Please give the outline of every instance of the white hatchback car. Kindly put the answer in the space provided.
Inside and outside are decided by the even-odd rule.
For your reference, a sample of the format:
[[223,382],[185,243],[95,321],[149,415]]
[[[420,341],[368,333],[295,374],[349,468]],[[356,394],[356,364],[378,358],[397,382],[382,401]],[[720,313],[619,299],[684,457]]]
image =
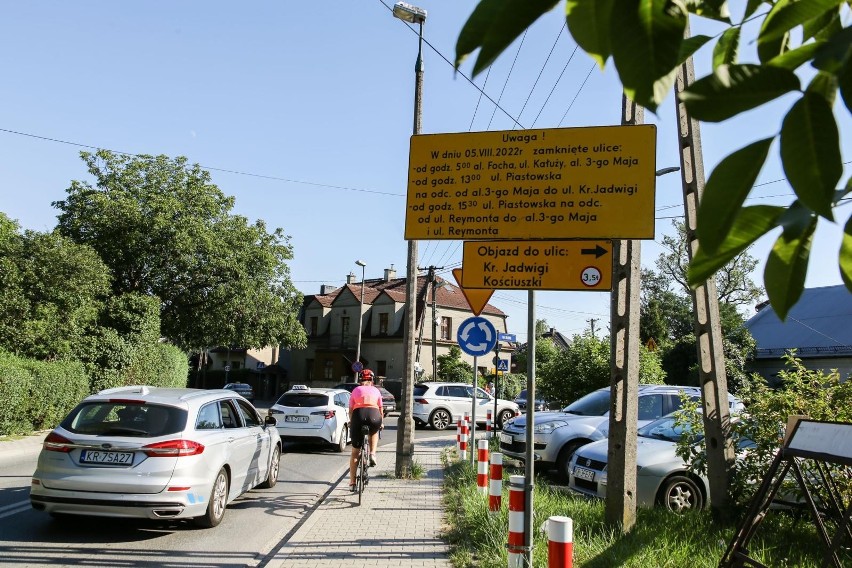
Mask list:
[[129,386],[105,390],[84,399],[45,439],[32,480],[30,498],[33,508],[50,513],[54,517],[73,515],[154,519],[192,519],[201,526],[212,527],[220,524],[228,503],[254,487],[272,488],[277,482],[282,444],[272,418],[262,418],[252,404],[232,390],[173,389],[144,386]]
[[336,451],[343,452],[350,439],[348,410],[350,394],[346,389],[322,388],[310,388],[304,385],[294,385],[291,389],[284,393],[269,410],[269,414],[276,418],[278,431],[283,441],[318,442],[332,445]]

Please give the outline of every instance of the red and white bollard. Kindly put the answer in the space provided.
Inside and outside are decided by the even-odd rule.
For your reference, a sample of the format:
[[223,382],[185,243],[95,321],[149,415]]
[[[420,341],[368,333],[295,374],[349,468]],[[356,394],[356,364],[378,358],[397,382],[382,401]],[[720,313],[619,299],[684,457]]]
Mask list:
[[487,440],[481,439],[477,442],[477,491],[484,495],[488,493],[488,469],[489,464],[488,457],[488,450],[489,444]]
[[457,432],[456,437],[457,449],[460,453],[461,449],[461,434],[463,419],[460,417],[457,422]]
[[508,568],[524,568],[525,557],[524,548],[524,520],[525,498],[524,485],[525,477],[518,475],[510,476],[509,487],[508,540]]
[[460,444],[460,449],[461,459],[464,460],[467,458],[468,440],[468,426],[467,421],[462,421],[461,429]]
[[548,568],[572,568],[573,564],[573,522],[571,518],[562,516],[550,516],[547,523],[548,545]]
[[492,410],[488,408],[486,415],[486,439],[489,440],[492,438]]
[[502,504],[502,489],[503,467],[503,457],[501,453],[496,452],[491,455],[490,460],[489,500],[489,512],[500,512]]

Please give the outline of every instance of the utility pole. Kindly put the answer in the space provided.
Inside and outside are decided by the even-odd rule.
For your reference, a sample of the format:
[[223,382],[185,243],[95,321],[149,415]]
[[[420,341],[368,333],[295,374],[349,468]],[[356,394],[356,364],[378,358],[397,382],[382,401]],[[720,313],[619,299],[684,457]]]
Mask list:
[[591,335],[595,337],[595,324],[598,320],[600,318],[590,318],[590,319],[586,321],[590,323]]
[[[611,302],[611,397],[609,423],[608,468],[608,483],[605,510],[606,521],[613,526],[618,526],[626,535],[636,523],[636,462],[639,370],[639,303],[641,240],[612,240],[613,264]],[[623,95],[622,106],[622,126],[638,125],[644,122],[644,109]]]
[[[720,519],[724,516],[728,499],[729,472],[734,462],[735,454],[730,433],[730,415],[717,290],[713,277],[690,291],[693,302],[694,325],[699,366],[699,379],[702,390],[703,406],[703,416],[710,497],[713,516]],[[677,102],[677,113],[684,205],[688,257],[691,262],[698,247],[696,232],[697,211],[704,189],[705,183],[699,125],[698,121],[689,116],[683,103]],[[675,88],[677,98],[694,82],[693,60],[690,56],[679,68]],[[690,32],[688,21],[684,36],[689,38]]]
[[[418,268],[419,271],[427,270],[427,281],[431,289],[432,319],[432,380],[437,380],[437,326],[436,291],[438,287],[437,282],[436,271],[445,268],[431,265],[425,268]],[[422,324],[425,319],[421,321],[421,343],[422,341]],[[418,345],[417,359],[419,362],[419,347]]]

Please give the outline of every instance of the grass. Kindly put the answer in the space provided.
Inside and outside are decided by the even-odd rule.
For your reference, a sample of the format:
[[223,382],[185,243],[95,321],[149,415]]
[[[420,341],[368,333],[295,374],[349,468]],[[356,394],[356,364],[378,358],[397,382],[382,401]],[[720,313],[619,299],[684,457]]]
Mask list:
[[401,475],[397,476],[395,471],[390,471],[383,474],[389,478],[394,478],[412,480],[418,480],[422,478],[425,473],[425,469],[422,464],[415,459],[412,459],[411,465],[409,470],[403,472]]
[[[604,502],[573,495],[537,482],[534,491],[534,534],[533,567],[547,567],[547,537],[541,526],[550,516],[559,515],[573,518],[574,567],[603,568],[619,567],[688,568],[716,568],[737,527],[716,525],[707,510],[678,516],[663,510],[638,509],[636,526],[625,536],[620,530],[605,523]],[[442,455],[445,466],[444,500],[448,527],[444,535],[451,546],[451,560],[455,568],[502,568],[507,566],[508,504],[507,481],[509,470],[504,468],[502,512],[491,514],[487,508],[487,499],[477,492],[475,469],[467,462],[459,462],[455,450],[449,450]],[[800,567],[807,568],[823,565],[823,548],[810,517],[795,517],[772,510],[766,517],[751,542],[749,556],[768,566],[780,568]],[[852,563],[852,555],[846,550],[840,561]]]

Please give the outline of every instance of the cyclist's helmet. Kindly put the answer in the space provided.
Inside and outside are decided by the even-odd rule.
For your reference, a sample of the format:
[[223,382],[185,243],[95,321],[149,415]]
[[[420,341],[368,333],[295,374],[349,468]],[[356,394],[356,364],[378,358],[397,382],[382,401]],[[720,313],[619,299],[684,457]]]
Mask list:
[[359,382],[368,381],[373,381],[374,379],[374,373],[369,369],[364,369],[361,373],[360,375]]

